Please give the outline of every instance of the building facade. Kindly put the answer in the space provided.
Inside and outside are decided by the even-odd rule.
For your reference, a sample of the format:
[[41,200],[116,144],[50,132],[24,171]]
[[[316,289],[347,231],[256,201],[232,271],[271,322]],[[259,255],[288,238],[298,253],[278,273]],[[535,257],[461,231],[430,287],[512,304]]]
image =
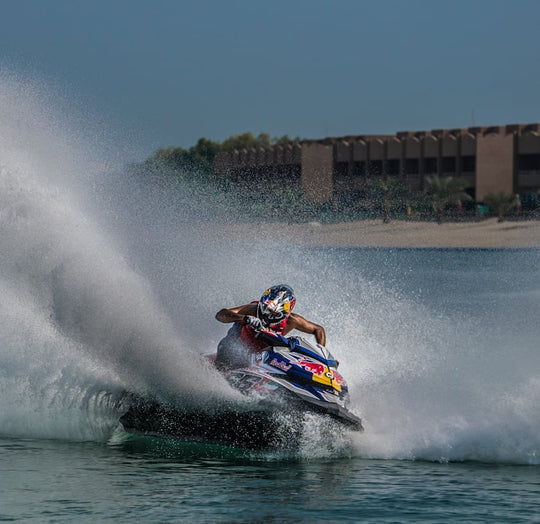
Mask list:
[[325,138],[320,140],[308,140],[266,148],[219,153],[216,157],[214,167],[216,174],[238,181],[247,180],[263,184],[271,188],[280,187],[303,188],[307,198],[317,202],[325,202],[335,197],[363,192],[368,179],[376,177],[390,177],[403,180],[410,190],[423,191],[425,177],[431,175],[450,176],[462,179],[468,192],[475,200],[480,201],[489,193],[503,192],[523,195],[537,194],[540,189],[540,123],[498,126],[399,132],[394,135],[363,135]]

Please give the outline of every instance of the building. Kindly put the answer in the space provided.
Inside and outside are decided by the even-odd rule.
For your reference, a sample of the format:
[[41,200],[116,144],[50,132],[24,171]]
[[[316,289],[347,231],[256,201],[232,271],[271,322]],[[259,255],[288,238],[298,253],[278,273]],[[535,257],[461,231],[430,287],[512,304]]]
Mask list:
[[465,183],[468,192],[476,201],[482,201],[486,194],[495,192],[516,193],[522,195],[537,194],[540,189],[540,123],[499,126],[398,132],[394,135],[363,135],[325,138],[320,140],[309,140],[265,148],[218,153],[214,165],[215,174],[239,181],[244,180],[264,182],[267,186],[304,188],[307,198],[317,202],[324,202],[342,195],[361,194],[368,178],[385,176],[403,180],[410,190],[423,191],[425,176],[436,174],[461,178]]

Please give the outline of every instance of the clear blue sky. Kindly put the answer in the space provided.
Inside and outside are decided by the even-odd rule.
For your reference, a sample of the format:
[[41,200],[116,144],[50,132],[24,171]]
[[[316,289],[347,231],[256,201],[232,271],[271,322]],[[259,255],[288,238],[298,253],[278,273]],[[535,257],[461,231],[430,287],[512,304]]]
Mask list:
[[216,140],[247,131],[315,138],[331,135],[389,133],[405,130],[532,122],[540,122],[540,0],[225,0],[172,1],[160,0],[0,0],[0,67],[13,68],[62,86],[74,99],[136,139],[144,157],[159,146],[192,146],[200,136]]

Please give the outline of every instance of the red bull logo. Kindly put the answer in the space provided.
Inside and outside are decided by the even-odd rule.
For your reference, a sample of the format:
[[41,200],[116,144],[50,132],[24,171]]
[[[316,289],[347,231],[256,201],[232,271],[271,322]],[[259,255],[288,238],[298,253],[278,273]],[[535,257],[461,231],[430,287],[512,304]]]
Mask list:
[[342,377],[335,369],[333,373],[334,379],[338,385],[345,385],[344,379]]
[[312,373],[322,377],[325,371],[326,367],[322,364],[309,361],[303,359],[298,361],[298,365],[302,367],[306,370]]
[[275,357],[270,363],[271,366],[275,367],[284,371],[288,371],[292,366],[283,361],[277,360]]

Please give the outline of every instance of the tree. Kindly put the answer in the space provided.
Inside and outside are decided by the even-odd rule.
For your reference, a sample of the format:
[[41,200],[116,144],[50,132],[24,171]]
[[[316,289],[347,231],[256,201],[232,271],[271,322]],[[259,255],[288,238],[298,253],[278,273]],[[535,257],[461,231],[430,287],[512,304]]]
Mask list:
[[291,139],[288,135],[284,135],[281,137],[273,137],[272,139],[268,133],[260,133],[256,138],[250,131],[239,135],[232,135],[225,140],[220,145],[222,151],[230,151],[242,149],[259,148],[266,148],[275,145],[285,145],[295,141],[299,141],[299,138]]
[[190,156],[194,164],[198,165],[200,169],[204,170],[206,172],[210,172],[212,169],[215,156],[222,148],[221,144],[205,138],[200,138],[195,146],[191,147],[189,151]]
[[443,214],[446,207],[450,205],[459,205],[464,201],[472,200],[470,196],[465,191],[465,184],[462,180],[451,177],[440,177],[438,174],[424,178],[427,184],[427,192],[430,197],[432,209],[436,216],[438,224],[442,223]]
[[187,150],[181,147],[159,148],[140,166],[153,172],[163,172],[167,174],[172,174],[177,177],[194,177],[198,179],[211,177],[213,173],[213,165],[216,154],[221,151],[232,151],[242,149],[267,148],[273,145],[284,145],[300,139],[298,138],[293,140],[287,135],[271,138],[268,133],[261,133],[257,136],[250,132],[246,132],[238,135],[232,135],[222,142],[216,142],[206,138],[199,138],[196,144]]
[[383,222],[388,224],[391,220],[391,211],[395,208],[403,205],[407,191],[403,181],[388,177],[383,178],[376,178],[369,181],[368,186],[371,196],[371,198],[381,205],[383,213]]
[[504,222],[504,216],[511,210],[518,205],[519,199],[516,195],[508,194],[502,191],[497,193],[491,193],[487,194],[484,198],[484,203],[490,207],[496,214],[499,222]]
[[271,143],[269,134],[265,133],[260,133],[256,138],[252,132],[246,132],[239,135],[232,135],[221,143],[222,150],[227,151],[265,147],[269,147]]
[[272,145],[286,145],[291,143],[292,142],[298,142],[301,140],[300,137],[292,138],[287,134],[284,135],[280,137],[274,137],[272,140]]
[[178,176],[182,176],[182,172],[186,167],[190,167],[192,163],[192,159],[188,151],[180,147],[171,147],[167,148],[161,148],[157,150],[147,159],[146,164],[161,169],[169,170]]

